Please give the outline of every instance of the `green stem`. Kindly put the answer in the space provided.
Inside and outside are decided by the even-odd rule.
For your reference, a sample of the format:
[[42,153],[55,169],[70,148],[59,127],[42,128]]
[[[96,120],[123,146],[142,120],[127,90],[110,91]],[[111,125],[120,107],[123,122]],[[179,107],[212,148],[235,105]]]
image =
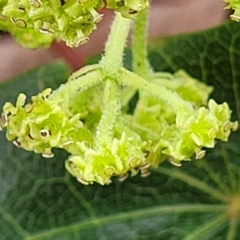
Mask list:
[[139,12],[137,18],[136,17],[133,33],[132,49],[133,61],[133,71],[139,75],[144,78],[148,78],[150,68],[149,66],[147,50],[147,37],[148,17],[148,9],[144,9],[146,10]]
[[101,118],[96,132],[95,143],[95,147],[98,148],[106,145],[112,142],[113,137],[114,133],[114,125],[117,117],[120,113],[121,106],[120,101],[120,91],[118,83],[117,84],[118,73],[122,66],[123,54],[126,41],[129,33],[131,20],[123,18],[119,13],[116,13],[114,21],[111,27],[111,29],[105,49],[105,53],[100,63],[103,71],[104,77],[106,84],[104,92],[104,106]]
[[91,71],[84,75],[79,76],[79,80],[78,77],[73,78],[74,80],[66,82],[68,83],[63,84],[49,96],[49,99],[53,100],[55,99],[59,100],[60,99],[66,99],[66,96],[71,96],[77,93],[77,92],[86,90],[91,87],[95,85],[97,85],[101,83],[103,79],[103,75],[101,69],[98,69]]
[[122,66],[123,54],[126,41],[127,38],[129,33],[131,20],[130,19],[126,19],[121,16],[120,13],[116,13],[116,15],[113,24],[112,24],[110,33],[106,44],[104,57],[102,59],[100,63],[102,66],[105,76],[109,78],[116,78],[118,71]]
[[166,87],[158,85],[154,83],[148,82],[144,79],[136,74],[129,71],[123,68],[122,68],[120,72],[119,79],[119,84],[122,84],[126,86],[130,86],[138,89],[139,90],[144,90],[148,92],[153,96],[165,102],[172,108],[175,113],[178,113],[179,110],[185,111],[190,114],[193,112],[193,108],[191,104],[188,102],[184,100],[175,92],[166,88]]
[[103,101],[104,103],[104,107],[100,121],[96,132],[95,143],[96,144],[94,144],[96,148],[107,145],[107,144],[112,142],[114,131],[114,126],[117,116],[120,115],[121,104],[120,103],[120,92],[119,85],[115,81],[108,79],[107,81],[106,79],[106,84],[104,92],[104,97]]

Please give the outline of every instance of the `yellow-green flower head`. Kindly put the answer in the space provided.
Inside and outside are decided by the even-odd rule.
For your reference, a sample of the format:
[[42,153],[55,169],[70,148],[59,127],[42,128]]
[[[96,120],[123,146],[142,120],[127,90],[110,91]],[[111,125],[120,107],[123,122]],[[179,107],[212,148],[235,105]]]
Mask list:
[[149,6],[149,1],[147,0],[107,0],[107,7],[111,9],[113,9],[120,12],[123,17],[132,18],[134,18],[138,12],[142,11],[143,10]]
[[50,100],[46,97],[51,93],[51,89],[45,89],[42,93],[32,97],[32,102],[24,106],[26,98],[25,94],[20,94],[16,103],[16,107],[7,101],[3,108],[3,115],[7,120],[6,124],[3,124],[2,118],[0,122],[1,126],[7,128],[6,136],[9,141],[13,141],[14,144],[29,151],[33,151],[37,153],[41,153],[45,157],[52,157],[53,155],[51,149],[56,147],[69,149],[71,153],[79,152],[77,145],[78,142],[85,141],[92,141],[91,133],[83,127],[83,125],[79,120],[79,115],[76,115],[70,118],[67,115],[61,108],[62,99],[57,100],[59,101]]
[[[1,12],[1,15],[5,17],[5,25],[7,25],[4,30],[8,31],[21,40],[21,37],[27,30],[29,35],[33,34],[33,36],[28,36],[30,41],[34,35],[35,46],[30,42],[25,42],[21,41],[21,44],[27,47],[37,47],[40,45],[46,45],[51,43],[53,39],[60,39],[66,42],[69,47],[77,47],[81,44],[85,43],[88,39],[89,34],[96,28],[96,23],[100,21],[103,15],[98,14],[96,10],[100,9],[103,5],[103,1],[99,0],[86,1],[84,0],[79,1],[73,0],[64,1],[56,0],[22,0],[18,1],[14,0],[8,0]],[[50,41],[46,43],[46,37]]]
[[[94,182],[98,182],[102,185],[110,183],[113,176],[118,176],[121,180],[129,171],[133,175],[137,174],[137,173],[140,168],[142,177],[143,173],[147,174],[147,169],[150,165],[146,162],[146,157],[143,150],[141,148],[141,140],[137,134],[129,135],[124,131],[118,140],[118,138],[114,138],[112,142],[99,148],[92,147],[91,145],[86,145],[82,144],[82,149],[83,153],[78,155],[74,155],[70,156],[66,162],[66,169],[75,177],[82,183],[86,185]],[[141,169],[146,166],[144,171]]]
[[[21,0],[5,0],[0,3],[0,29],[10,33],[19,41],[22,46],[30,48],[36,48],[40,46],[47,47],[51,44],[53,40],[63,40],[67,46],[74,48],[87,42],[92,31],[96,29],[98,23],[103,17],[103,15],[96,12],[104,6],[103,0]],[[121,1],[107,0],[107,6],[111,9],[121,12],[122,16],[127,17],[133,17],[140,11],[144,9],[148,6],[148,0],[127,0]]]
[[226,9],[230,9],[234,10],[234,13],[231,15],[230,16],[232,20],[239,22],[240,20],[240,0],[223,0],[229,4],[224,8]]

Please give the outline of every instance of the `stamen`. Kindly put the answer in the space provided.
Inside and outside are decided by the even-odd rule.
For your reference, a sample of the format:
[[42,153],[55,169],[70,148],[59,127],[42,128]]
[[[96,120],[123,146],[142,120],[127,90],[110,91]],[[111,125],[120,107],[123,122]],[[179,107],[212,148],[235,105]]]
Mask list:
[[131,14],[137,14],[139,12],[133,9],[129,9],[128,13]]
[[236,121],[232,124],[231,129],[232,127],[232,131],[237,131],[239,127],[239,125],[238,121]]
[[42,156],[45,158],[50,158],[54,157],[54,154],[52,153],[42,153]]
[[239,22],[240,20],[240,16],[232,14],[231,16],[230,14],[230,18],[235,21]]
[[231,127],[230,121],[226,121],[223,125],[223,131],[225,132],[229,132]]
[[21,146],[20,142],[19,142],[16,140],[14,140],[13,143],[16,147],[20,148]]
[[140,174],[142,175],[139,175],[143,178],[144,178],[148,177],[151,173],[148,171],[146,172]]
[[206,154],[206,150],[202,150],[196,154],[196,159],[198,160],[202,159],[205,155]]
[[42,34],[47,34],[52,33],[54,32],[49,29],[45,28],[39,28],[39,32],[44,33]]
[[63,147],[71,144],[75,141],[72,140],[70,140],[66,142],[61,146]]
[[89,185],[89,182],[86,181],[79,177],[75,178],[78,179],[76,180],[85,185]]
[[100,14],[95,18],[94,18],[93,22],[96,23],[98,23],[103,19],[104,15],[105,14]]
[[89,40],[89,38],[87,37],[82,39],[81,39],[77,42],[76,47],[79,47],[77,46],[82,45],[88,42]]
[[217,131],[215,129],[211,128],[208,133],[209,138],[213,139],[216,138],[217,134]]
[[115,168],[111,166],[107,167],[104,169],[104,174],[108,176],[112,176],[115,172]]
[[150,163],[147,163],[139,168],[142,170],[147,169],[152,165]]
[[25,109],[27,113],[31,113],[33,109],[33,105],[31,104],[27,104],[25,107]]
[[128,177],[128,173],[124,174],[122,174],[118,176],[120,182],[121,182],[125,181]]
[[40,131],[40,135],[43,137],[48,137],[52,134],[51,133],[49,130],[43,129],[41,130]]
[[169,161],[171,164],[177,167],[181,167],[182,165],[182,163],[178,162],[177,162],[172,158],[170,158]]
[[3,127],[6,127],[8,123],[8,118],[7,114],[3,113],[2,113],[0,121],[1,124],[2,122]]
[[16,20],[12,17],[14,16],[10,16],[10,21],[18,27],[21,28],[26,28],[27,27],[27,23],[22,19],[16,19]]
[[25,7],[23,6],[19,6],[18,9],[20,12],[24,12],[25,11]]
[[131,157],[128,162],[128,164],[130,168],[134,168],[137,167],[137,166],[139,162],[139,158],[137,157]]
[[41,0],[29,0],[29,3],[32,7],[37,8],[41,7],[42,5],[42,4]]

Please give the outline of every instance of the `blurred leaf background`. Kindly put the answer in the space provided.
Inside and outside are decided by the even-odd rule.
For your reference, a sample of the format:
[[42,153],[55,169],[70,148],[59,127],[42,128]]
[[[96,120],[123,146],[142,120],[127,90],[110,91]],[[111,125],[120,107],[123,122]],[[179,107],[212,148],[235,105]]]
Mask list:
[[[147,239],[175,240],[183,239],[204,240],[219,239],[236,240],[240,237],[240,134],[237,132],[232,134],[228,143],[218,143],[216,148],[208,151],[204,160],[198,161],[186,162],[182,168],[176,168],[167,162],[152,172],[148,178],[133,177],[128,179],[123,183],[119,183],[116,178],[110,186],[82,186],[65,171],[64,162],[67,156],[64,151],[56,151],[54,158],[47,160],[37,155],[17,148],[12,144],[6,141],[3,132],[0,136],[0,239],[54,240],[93,239],[107,240],[114,239]],[[181,68],[186,70],[194,77],[214,86],[215,90],[211,96],[219,103],[227,101],[233,111],[233,120],[239,119],[240,113],[240,28],[238,23],[228,22],[223,25],[206,31],[163,39],[151,43],[149,50],[149,59],[154,70],[173,72]],[[57,62],[30,71],[0,85],[0,109],[6,101],[15,102],[17,96],[21,91],[30,96],[48,87],[55,88],[67,79],[70,71],[63,62]],[[132,59],[129,50],[125,57],[127,67]]]

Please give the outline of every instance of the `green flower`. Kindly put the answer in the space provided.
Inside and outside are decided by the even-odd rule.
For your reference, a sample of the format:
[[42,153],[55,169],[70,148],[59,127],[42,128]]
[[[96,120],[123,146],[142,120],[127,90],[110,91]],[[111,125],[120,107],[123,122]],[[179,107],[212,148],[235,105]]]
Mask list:
[[126,129],[120,136],[119,138],[114,138],[112,142],[98,148],[97,149],[90,144],[88,145],[81,144],[82,154],[74,155],[70,156],[66,162],[66,169],[83,184],[91,184],[96,181],[102,185],[110,183],[113,176],[119,176],[120,181],[124,179],[127,173],[130,172],[132,176],[137,174],[140,169],[142,178],[148,174],[147,168],[151,165],[147,162],[146,153],[141,146],[142,141],[138,135]]
[[0,13],[3,17],[0,21],[0,28],[9,32],[17,38],[23,46],[34,48],[41,46],[49,46],[54,39],[60,39],[66,42],[66,45],[70,47],[76,47],[88,41],[88,37],[95,28],[96,30],[96,24],[102,19],[102,15],[97,13],[97,10],[103,7],[103,1],[96,0],[88,1],[82,1],[71,0],[66,2],[64,1],[57,1],[35,0],[27,1],[23,0],[19,1],[14,0],[4,1],[4,5],[0,9]]
[[217,123],[219,127],[216,138],[220,139],[223,141],[227,141],[231,131],[236,131],[238,127],[238,122],[232,122],[230,121],[231,115],[231,111],[227,103],[225,102],[222,104],[217,104],[214,100],[210,99],[208,104],[209,108],[209,110],[216,118],[218,123]]
[[[104,16],[97,11],[104,6],[103,0],[78,0],[61,1],[33,0],[28,1],[24,0],[17,1],[15,0],[6,0],[0,3],[0,30],[8,31],[11,34],[19,41],[22,46],[30,48],[36,48],[40,46],[47,47],[55,40],[63,40],[67,46],[74,48],[89,41],[89,35],[97,28],[97,24]],[[108,0],[107,3],[108,8],[121,12],[122,16],[130,18],[134,16],[140,11],[148,7],[148,0]]]
[[185,160],[190,160],[195,151],[196,152],[199,151],[199,147],[196,144],[192,139],[189,133],[185,131],[179,131],[174,124],[170,126],[166,127],[166,129],[161,133],[159,143],[158,141],[158,146],[160,149],[162,154],[168,155],[168,159],[170,157],[171,163],[175,163],[180,165],[180,161]]
[[240,20],[240,0],[223,0],[229,4],[224,8],[226,9],[230,9],[234,10],[234,13],[231,15],[230,16],[232,20],[239,22]]
[[16,103],[16,107],[9,103],[5,103],[3,110],[3,116],[7,117],[7,124],[4,124],[2,119],[1,121],[1,125],[7,127],[7,132],[6,136],[9,141],[14,141],[14,144],[29,151],[33,151],[37,153],[41,153],[45,157],[52,157],[53,155],[51,149],[57,147],[66,149],[73,154],[80,151],[78,145],[79,142],[86,141],[92,142],[92,135],[89,130],[85,129],[83,125],[79,120],[79,114],[70,117],[62,110],[61,105],[62,99],[57,100],[50,100],[46,97],[51,93],[51,89],[45,89],[42,93],[32,97],[32,102],[24,106],[26,97],[24,94],[20,94]]
[[111,9],[113,9],[120,12],[123,17],[132,18],[134,18],[138,12],[142,11],[143,10],[149,6],[149,1],[147,0],[107,0],[107,7]]

